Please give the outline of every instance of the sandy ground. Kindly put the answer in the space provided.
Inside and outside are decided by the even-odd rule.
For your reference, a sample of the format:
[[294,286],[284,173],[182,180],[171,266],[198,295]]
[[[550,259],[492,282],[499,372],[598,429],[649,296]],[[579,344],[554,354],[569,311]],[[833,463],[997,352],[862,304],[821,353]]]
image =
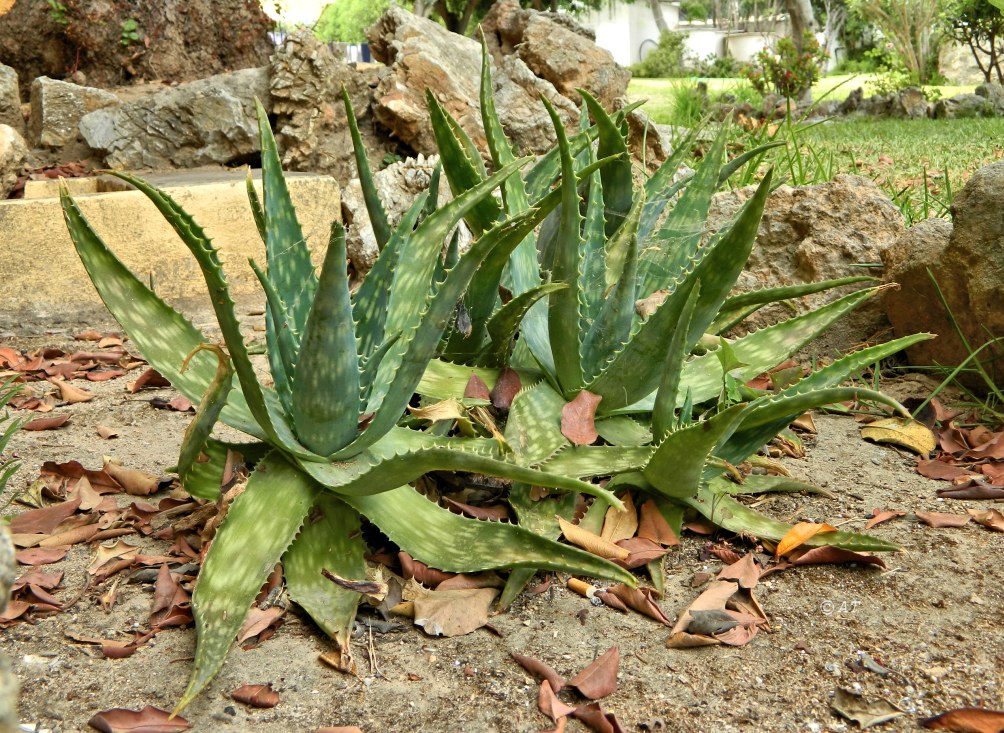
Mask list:
[[[500,636],[483,629],[462,637],[438,640],[409,625],[386,633],[359,631],[357,678],[336,672],[317,659],[332,646],[304,614],[291,613],[273,638],[251,651],[233,650],[221,675],[185,713],[195,730],[310,731],[322,726],[357,725],[368,733],[400,731],[536,731],[552,727],[537,708],[537,683],[510,658],[511,651],[531,655],[569,676],[614,644],[621,650],[619,686],[603,703],[627,731],[844,731],[858,728],[831,712],[831,699],[839,687],[898,704],[906,714],[875,729],[885,731],[916,731],[919,719],[961,706],[1004,708],[1004,536],[971,523],[962,529],[930,529],[908,513],[927,510],[962,512],[992,503],[937,500],[937,483],[915,475],[911,456],[861,441],[856,423],[849,418],[821,416],[807,459],[784,461],[792,473],[831,489],[838,498],[781,494],[763,508],[781,519],[825,521],[845,529],[861,529],[873,508],[900,509],[909,515],[875,527],[874,534],[901,544],[907,552],[888,557],[888,569],[841,566],[806,567],[770,575],[756,590],[772,624],[745,648],[668,649],[668,628],[642,616],[593,607],[557,584],[548,592],[520,597],[511,610],[491,619]],[[87,720],[96,712],[110,708],[172,707],[185,687],[194,647],[193,629],[167,630],[129,658],[112,662],[68,634],[126,639],[149,615],[153,584],[122,581],[119,603],[106,613],[96,599],[106,588],[90,589],[65,612],[0,631],[0,647],[11,659],[23,686],[19,720],[40,731],[88,731]],[[102,455],[112,455],[128,466],[159,474],[174,462],[187,415],[152,409],[150,397],[174,395],[170,390],[128,394],[121,379],[87,386],[99,395],[94,401],[56,409],[72,413],[72,421],[60,430],[18,434],[12,444],[25,465],[8,490],[18,491],[36,478],[42,462],[74,460],[99,469]],[[682,545],[666,556],[667,595],[659,604],[671,620],[700,592],[691,585],[696,572],[716,572],[723,563],[700,559],[706,538],[685,533]],[[45,568],[66,573],[58,597],[66,601],[80,594],[93,549],[76,545],[64,561]],[[234,702],[228,694],[242,684],[271,682],[282,698],[277,707],[261,711]],[[3,344],[25,349],[67,338],[64,333],[31,339],[6,339]],[[119,438],[105,441],[95,434],[97,424],[118,428]],[[882,674],[861,668],[864,653],[888,671]],[[573,721],[567,731],[587,730]]]

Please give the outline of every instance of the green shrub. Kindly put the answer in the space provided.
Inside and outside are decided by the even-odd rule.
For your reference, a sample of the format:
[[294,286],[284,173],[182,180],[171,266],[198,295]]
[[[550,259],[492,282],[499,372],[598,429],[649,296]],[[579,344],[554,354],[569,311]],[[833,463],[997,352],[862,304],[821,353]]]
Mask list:
[[788,98],[797,99],[804,95],[820,77],[821,69],[826,57],[825,51],[820,45],[812,33],[806,32],[803,39],[803,50],[799,51],[792,39],[788,37],[782,37],[777,40],[775,49],[764,48],[754,57],[753,61],[742,69],[742,75],[748,79],[759,92],[764,93],[771,91]]
[[643,78],[670,78],[688,76],[690,72],[686,67],[686,41],[688,34],[681,32],[669,32],[661,36],[657,47],[650,52],[641,62],[631,67],[632,75]]

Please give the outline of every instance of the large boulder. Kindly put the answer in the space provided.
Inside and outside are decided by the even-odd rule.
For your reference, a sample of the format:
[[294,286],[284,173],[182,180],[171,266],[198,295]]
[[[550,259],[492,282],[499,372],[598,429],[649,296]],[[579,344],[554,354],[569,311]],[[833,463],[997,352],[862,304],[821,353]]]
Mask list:
[[356,176],[356,165],[343,102],[340,95],[343,86],[348,92],[366,149],[379,160],[381,151],[391,153],[390,146],[376,133],[372,112],[372,89],[388,71],[385,67],[372,65],[359,69],[350,66],[307,30],[291,34],[273,56],[270,72],[270,87],[277,140],[287,169],[329,173],[342,182]]
[[[482,47],[472,39],[453,34],[434,22],[417,16],[397,6],[392,6],[368,32],[371,50],[375,58],[390,67],[390,73],[381,79],[376,87],[373,108],[375,119],[416,153],[432,154],[437,151],[426,103],[427,89],[460,124],[481,150],[487,149],[478,105]],[[547,98],[567,124],[572,124],[578,113],[572,101],[560,94],[552,84],[539,78],[518,58],[510,56],[500,64],[493,64],[496,102],[502,125],[517,149],[524,153],[543,153],[555,144],[554,131],[539,98]]]
[[[974,350],[994,338],[1004,337],[1004,311],[1001,307],[1001,295],[1004,291],[1004,271],[1000,268],[1004,257],[1004,222],[1001,218],[1004,184],[1004,163],[995,163],[974,173],[952,204],[952,224],[938,222],[915,226],[885,255],[886,277],[900,284],[901,290],[888,292],[884,299],[889,318],[899,336],[925,330],[937,334],[939,338],[913,347],[907,354],[913,364],[956,366],[970,355],[944,311],[928,272],[935,278],[956,322]],[[991,346],[980,357],[986,369],[999,384],[1004,375],[1004,349]],[[986,387],[979,379],[963,374],[962,378],[975,388]]]
[[[746,267],[737,284],[737,292],[869,274],[874,271],[860,268],[860,264],[879,263],[882,251],[893,244],[904,230],[902,213],[872,180],[850,175],[837,175],[833,181],[817,185],[797,187],[781,186],[769,196],[759,227],[755,246]],[[879,304],[870,302],[832,328],[813,347],[820,354],[830,356],[845,352],[854,345],[865,341],[888,326]],[[748,188],[719,193],[714,197],[708,220],[708,230],[715,231],[731,220],[756,189]],[[752,317],[744,328],[757,328],[793,315],[789,309],[774,305],[762,310]],[[837,293],[828,291],[791,302],[797,312],[803,313],[833,299]],[[859,286],[850,286],[836,292],[842,294]]]
[[16,129],[20,132],[24,132],[24,120],[22,116],[17,72],[9,66],[0,64],[0,124],[8,125]]
[[63,148],[77,142],[79,135],[79,123],[84,116],[94,111],[119,105],[120,101],[115,95],[102,90],[40,76],[32,82],[30,93],[31,111],[28,128],[29,140],[34,147]]
[[913,119],[924,119],[930,116],[932,106],[921,89],[917,87],[908,87],[899,91],[892,97],[890,115],[894,117]]
[[108,166],[132,169],[172,169],[224,164],[233,165],[256,161],[259,145],[254,99],[258,97],[267,108],[270,103],[268,68],[253,68],[215,76],[164,90],[118,107],[99,110],[84,116],[79,125],[81,133],[91,148],[102,153]]
[[932,116],[937,119],[946,119],[988,117],[994,116],[994,106],[986,97],[980,95],[964,93],[948,98],[939,99],[933,107]]
[[8,125],[0,124],[0,200],[6,199],[14,189],[21,174],[28,156],[28,149],[23,139],[17,130]]
[[986,99],[996,115],[1000,115],[1004,114],[1004,87],[996,80],[991,82],[982,84],[976,87],[974,91],[976,95]]

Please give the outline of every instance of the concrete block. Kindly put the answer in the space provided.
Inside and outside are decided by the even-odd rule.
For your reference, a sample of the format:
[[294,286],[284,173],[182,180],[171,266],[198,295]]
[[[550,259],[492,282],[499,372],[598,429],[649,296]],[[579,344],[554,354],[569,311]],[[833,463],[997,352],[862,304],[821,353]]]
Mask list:
[[[5,284],[0,294],[0,329],[18,331],[25,323],[38,327],[88,323],[89,319],[107,320],[107,315],[78,258],[63,221],[57,190],[49,187],[49,197],[0,201],[0,280]],[[114,253],[144,282],[153,281],[155,292],[176,308],[205,315],[211,307],[202,275],[192,255],[149,200],[116,178],[95,179],[98,192],[74,195],[84,215]],[[219,250],[233,297],[246,307],[265,304],[260,286],[248,263],[249,256],[264,265],[264,247],[251,216],[245,188],[246,170],[211,170],[147,175],[145,179],[169,193],[203,228]],[[335,180],[327,175],[287,173],[290,193],[316,265],[320,264],[332,221],[340,218],[340,190]],[[261,171],[254,172],[260,194]]]

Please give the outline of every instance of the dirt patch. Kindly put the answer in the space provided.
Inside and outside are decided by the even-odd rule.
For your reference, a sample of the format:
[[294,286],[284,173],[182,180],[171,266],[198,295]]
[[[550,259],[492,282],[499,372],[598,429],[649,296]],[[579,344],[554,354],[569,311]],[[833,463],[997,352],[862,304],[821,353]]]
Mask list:
[[[546,661],[560,673],[572,675],[612,645],[620,646],[619,689],[603,702],[627,730],[704,731],[846,731],[856,727],[832,714],[829,703],[838,687],[858,691],[898,704],[907,714],[879,728],[884,731],[915,731],[917,719],[962,706],[1004,707],[1004,597],[1000,568],[1004,536],[972,524],[960,529],[930,529],[908,515],[872,529],[876,535],[900,543],[908,552],[888,557],[889,569],[840,566],[807,567],[767,576],[757,591],[772,627],[744,648],[667,649],[668,629],[644,617],[595,607],[560,586],[518,599],[511,611],[491,618],[500,637],[483,630],[454,639],[433,639],[407,624],[383,633],[359,624],[356,642],[359,677],[340,674],[317,660],[331,645],[305,615],[292,611],[274,637],[253,650],[233,649],[221,675],[185,713],[196,730],[302,731],[328,725],[358,725],[365,731],[539,731],[549,723],[537,710],[537,684],[509,656],[516,651]],[[163,631],[129,659],[105,660],[95,648],[74,642],[68,634],[125,640],[146,622],[152,599],[152,583],[119,582],[120,601],[108,612],[96,600],[108,587],[86,590],[71,608],[32,625],[22,624],[0,631],[0,647],[11,659],[23,686],[19,720],[55,732],[85,730],[90,715],[107,708],[173,707],[186,684],[194,648],[193,629]],[[785,460],[792,473],[831,489],[836,499],[780,494],[761,508],[781,519],[823,521],[860,531],[873,508],[964,513],[965,508],[992,503],[936,500],[937,483],[914,474],[914,458],[860,440],[857,423],[846,417],[819,416],[819,433],[805,460]],[[25,465],[9,489],[18,492],[34,479],[42,462],[76,460],[98,469],[105,454],[128,466],[161,475],[174,462],[187,415],[151,408],[150,398],[175,396],[171,389],[128,394],[124,378],[87,386],[98,395],[92,402],[57,408],[73,415],[69,424],[57,431],[18,434],[12,443]],[[700,559],[707,538],[685,534],[682,545],[666,557],[667,595],[659,604],[672,620],[700,592],[690,584],[696,572],[717,572],[722,563]],[[65,572],[59,598],[67,602],[82,592],[93,550],[76,545],[64,561],[45,568]],[[275,709],[261,711],[234,702],[228,694],[243,684],[271,682],[282,700]],[[2,345],[28,349],[66,339],[66,333],[7,340]],[[888,670],[887,674],[859,670],[864,653]],[[119,438],[105,441],[95,434],[98,424],[118,429]],[[151,551],[166,548],[155,540],[129,537]],[[586,730],[575,721],[566,730]]]

